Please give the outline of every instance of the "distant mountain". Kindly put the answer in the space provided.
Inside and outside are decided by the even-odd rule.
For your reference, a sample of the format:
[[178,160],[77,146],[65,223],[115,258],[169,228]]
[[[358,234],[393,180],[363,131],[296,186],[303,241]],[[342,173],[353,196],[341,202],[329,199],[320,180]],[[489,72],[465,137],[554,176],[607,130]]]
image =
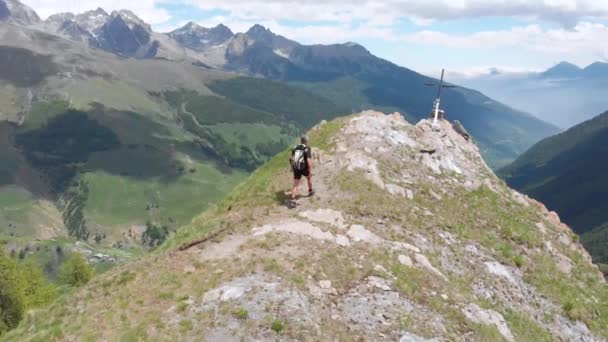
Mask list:
[[154,39],[151,27],[133,13],[127,10],[115,11],[109,14],[99,7],[97,10],[87,12],[77,15],[66,13],[50,16],[45,23],[48,29],[77,41],[87,43],[93,47],[100,48],[119,55],[143,58],[151,58],[156,57],[160,43]]
[[226,42],[230,39],[234,37],[234,33],[227,27],[221,24],[213,28],[205,28],[193,22],[191,22],[186,25],[167,34],[167,35],[186,47],[193,50],[203,50],[207,48],[220,45]]
[[454,81],[479,90],[500,101],[516,108],[532,113],[540,119],[563,128],[568,128],[591,118],[598,113],[608,108],[608,99],[605,95],[605,90],[608,86],[608,63],[597,62],[583,68],[567,62],[562,62],[542,72],[514,73],[505,72],[497,73],[492,70],[485,74],[471,78],[465,77],[459,77]]
[[570,79],[579,77],[582,71],[581,68],[573,64],[566,62],[562,62],[558,64],[541,73],[540,76],[544,78],[553,78],[557,79],[564,78],[570,78]]
[[604,80],[608,79],[608,63],[598,62],[596,62],[586,67],[583,71],[583,75],[590,79],[595,79]]
[[[509,185],[526,193],[544,203],[551,209],[559,213],[563,220],[577,232],[583,234],[603,225],[594,232],[594,236],[599,236],[599,230],[606,230],[608,222],[608,201],[606,197],[608,190],[608,124],[608,111],[590,120],[571,128],[565,132],[540,142],[507,167],[499,172]],[[585,240],[588,244],[593,243],[595,252],[599,247],[595,241]],[[604,245],[602,256],[608,255],[608,246]],[[608,259],[597,260],[608,264]],[[599,252],[593,255],[600,256]]]

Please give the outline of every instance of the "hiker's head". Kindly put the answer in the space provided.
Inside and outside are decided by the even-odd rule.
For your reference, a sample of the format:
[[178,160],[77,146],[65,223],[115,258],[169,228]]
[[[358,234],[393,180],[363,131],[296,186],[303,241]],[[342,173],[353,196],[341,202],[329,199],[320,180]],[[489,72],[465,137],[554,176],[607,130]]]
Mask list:
[[309,140],[307,136],[306,135],[302,135],[301,138],[301,144],[308,145]]

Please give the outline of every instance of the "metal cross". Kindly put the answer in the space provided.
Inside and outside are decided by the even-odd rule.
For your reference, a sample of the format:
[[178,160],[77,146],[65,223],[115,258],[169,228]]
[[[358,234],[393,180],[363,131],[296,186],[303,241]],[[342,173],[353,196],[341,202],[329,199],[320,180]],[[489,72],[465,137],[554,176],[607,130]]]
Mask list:
[[440,100],[441,92],[443,88],[455,88],[456,86],[444,84],[444,79],[445,69],[442,69],[441,77],[440,82],[439,84],[431,83],[425,83],[426,86],[436,87],[438,88],[437,97],[434,103],[434,116],[433,125],[436,125],[438,120],[440,108]]

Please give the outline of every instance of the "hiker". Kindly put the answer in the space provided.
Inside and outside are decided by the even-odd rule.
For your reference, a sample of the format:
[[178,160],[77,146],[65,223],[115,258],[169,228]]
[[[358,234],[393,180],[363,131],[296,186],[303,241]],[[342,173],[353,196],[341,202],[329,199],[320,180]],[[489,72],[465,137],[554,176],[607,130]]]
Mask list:
[[309,196],[315,195],[312,186],[312,154],[311,149],[308,145],[308,137],[302,135],[300,144],[296,146],[292,150],[292,154],[290,160],[290,162],[294,178],[293,186],[291,194],[291,200],[290,205],[293,206],[297,205],[296,201],[298,196],[300,181],[303,176],[307,178]]

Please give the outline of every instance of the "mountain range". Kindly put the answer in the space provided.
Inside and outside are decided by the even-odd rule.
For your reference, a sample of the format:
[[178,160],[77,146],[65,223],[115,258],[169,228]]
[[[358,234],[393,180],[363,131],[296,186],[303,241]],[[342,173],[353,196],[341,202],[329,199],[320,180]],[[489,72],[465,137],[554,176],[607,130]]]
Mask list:
[[[130,11],[116,11],[109,14],[100,9],[77,15],[66,13],[52,16],[43,22],[34,22],[34,27],[123,56],[144,59],[162,59],[185,63],[194,63],[200,66],[246,74],[289,83],[305,88],[327,98],[341,106],[355,110],[367,108],[403,111],[412,121],[428,116],[435,93],[423,85],[432,79],[374,56],[363,47],[355,43],[324,45],[303,45],[276,34],[257,24],[244,33],[234,33],[228,28],[222,25],[212,28],[204,28],[192,22],[168,34],[154,33],[149,26]],[[472,90],[462,88],[445,92],[443,105],[453,119],[459,119],[478,140],[486,157],[492,166],[501,166],[512,160],[539,139],[557,132],[557,128],[546,124],[524,113],[511,109]]]
[[[30,9],[15,0],[0,0],[5,9],[0,29],[0,117],[4,133],[0,153],[2,159],[0,200],[8,204],[0,215],[4,234],[16,238],[70,236],[107,245],[121,246],[138,244],[149,234],[163,237],[189,221],[194,215],[219,200],[249,173],[290,143],[301,132],[324,120],[365,108],[402,112],[411,122],[428,116],[435,93],[423,84],[437,81],[379,58],[358,44],[302,45],[258,25],[243,33],[234,33],[222,25],[209,29],[190,23],[168,34],[158,33],[129,10],[109,13],[101,9],[78,14],[56,14],[43,21]],[[464,87],[447,90],[442,101],[450,119],[460,120],[480,146],[484,156],[492,166],[504,165],[541,138],[557,132],[557,128]]]
[[608,111],[560,134],[541,141],[510,165],[499,172],[509,185],[539,200],[560,214],[563,220],[573,228],[577,233],[582,234],[581,238],[585,245],[591,252],[596,262],[608,264],[608,202],[605,195],[608,191],[608,163],[605,157],[608,153]]
[[562,62],[542,72],[522,72],[518,73],[494,71],[489,73],[473,77],[457,77],[456,81],[464,85],[478,89],[489,95],[514,107],[531,113],[543,120],[565,129],[592,118],[598,113],[608,108],[608,100],[604,95],[604,90],[608,85],[608,63],[600,62],[593,63],[584,68],[567,62]]

